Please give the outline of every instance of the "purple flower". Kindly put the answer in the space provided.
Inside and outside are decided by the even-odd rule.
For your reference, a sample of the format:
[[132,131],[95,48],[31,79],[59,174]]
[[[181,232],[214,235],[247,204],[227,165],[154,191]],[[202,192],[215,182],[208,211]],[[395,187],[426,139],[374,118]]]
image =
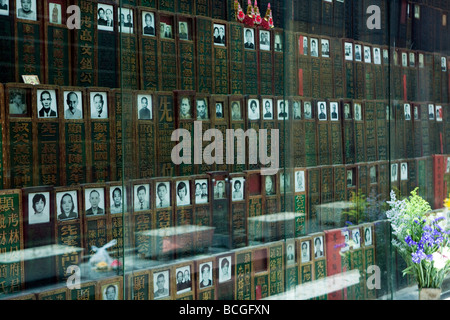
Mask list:
[[410,235],[409,235],[405,237],[405,242],[411,247],[412,245],[416,245],[418,244],[414,241],[412,239]]
[[422,250],[417,250],[417,251],[412,253],[411,255],[412,257],[412,261],[417,264],[421,262],[422,260],[428,258]]

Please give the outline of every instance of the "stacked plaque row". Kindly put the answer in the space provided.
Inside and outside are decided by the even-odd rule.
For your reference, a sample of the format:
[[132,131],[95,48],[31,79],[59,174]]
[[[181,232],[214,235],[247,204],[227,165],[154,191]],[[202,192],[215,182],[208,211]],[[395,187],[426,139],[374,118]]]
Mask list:
[[[371,283],[372,266],[377,265],[386,270],[386,261],[382,260],[374,253],[386,251],[389,244],[388,235],[389,223],[385,220],[356,225],[346,228],[332,229],[299,237],[226,251],[206,256],[202,255],[181,260],[175,260],[127,272],[123,276],[106,272],[100,273],[93,279],[81,279],[77,287],[64,284],[47,286],[35,294],[32,289],[22,291],[17,287],[2,298],[11,299],[56,300],[173,300],[183,299],[206,300],[251,300],[288,295],[297,299],[333,300],[340,299],[358,300],[363,299],[374,299],[386,293],[376,289]],[[319,280],[325,281],[327,277],[334,277],[333,284],[347,278],[345,286],[332,284],[322,291],[326,287],[314,285]],[[354,272],[362,276],[347,277]]]

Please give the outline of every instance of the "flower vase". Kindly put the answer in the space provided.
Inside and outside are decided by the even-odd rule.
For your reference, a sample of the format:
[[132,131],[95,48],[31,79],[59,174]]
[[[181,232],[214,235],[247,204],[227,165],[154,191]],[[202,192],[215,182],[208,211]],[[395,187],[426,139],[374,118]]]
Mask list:
[[440,288],[419,288],[419,300],[440,300],[442,289]]

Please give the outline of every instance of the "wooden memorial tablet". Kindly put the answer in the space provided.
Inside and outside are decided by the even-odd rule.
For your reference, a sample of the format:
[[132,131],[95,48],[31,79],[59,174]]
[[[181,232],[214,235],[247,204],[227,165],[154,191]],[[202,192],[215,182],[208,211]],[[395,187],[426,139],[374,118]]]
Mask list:
[[320,56],[321,52],[321,43],[320,38],[315,35],[310,35],[310,54],[311,60],[310,58],[311,68],[311,96],[316,99],[322,98],[321,93],[322,95],[321,88],[321,81],[322,81],[320,69],[321,67],[321,60]]
[[261,95],[273,95],[273,69],[274,43],[273,33],[269,30],[265,30],[261,29],[257,31],[259,39],[259,57],[260,65],[259,63],[260,87],[260,91]]
[[316,136],[316,107],[313,100],[307,99],[303,101],[304,115],[305,123],[304,121],[305,133],[305,138],[304,136],[305,144],[305,158],[306,166],[308,167],[312,166],[316,166],[318,162],[317,157],[317,142],[318,140]]
[[[273,130],[279,128],[285,128],[284,120],[288,120],[289,108],[289,100],[278,100],[271,97],[273,96],[261,96],[261,127],[259,128],[267,131],[259,131],[258,144],[259,147],[264,156],[259,153],[259,162],[261,167],[269,167],[270,163],[266,163],[268,157],[274,154],[275,150],[272,150],[272,140]],[[281,137],[279,136],[279,140],[274,142],[274,144],[278,143],[281,150],[285,150],[286,143],[285,141],[290,139],[283,139],[283,135],[289,135],[288,130],[281,129]],[[282,160],[284,153],[279,154],[279,163],[283,163]]]
[[364,106],[365,112],[365,130],[366,152],[366,159],[369,163],[377,160],[377,142],[376,119],[376,101],[365,101]]
[[388,104],[383,101],[376,101],[376,134],[377,156],[377,160],[388,160],[388,122],[390,118],[390,108]]
[[354,101],[353,105],[354,107],[354,124],[355,130],[354,128],[355,140],[355,163],[362,162],[366,162],[366,145],[365,122],[365,105],[360,101]]
[[334,53],[334,49],[331,45],[331,41],[330,38],[326,38],[322,37],[320,40],[320,95],[319,97],[323,99],[331,99],[334,95],[333,86],[333,62],[332,58]]
[[125,279],[126,283],[125,288],[126,288],[125,295],[125,300],[133,300],[146,301],[150,300],[151,271],[147,269],[148,270],[137,271],[127,274]]
[[[197,175],[191,176],[192,181],[193,205],[194,209],[193,214],[193,225],[206,227],[210,227],[212,224],[212,213],[211,200],[212,198],[210,190],[210,183],[209,176],[206,174],[202,175]],[[203,251],[211,246],[211,238],[212,234],[208,233],[200,233],[202,232],[196,234],[194,238],[194,246],[197,253],[202,253]]]
[[48,290],[46,290],[42,292],[37,293],[36,295],[37,300],[56,301],[63,301],[68,300],[69,296],[69,292],[66,286],[61,288],[54,289]]
[[306,191],[308,207],[307,205],[307,215],[306,219],[307,223],[307,232],[309,233],[318,232],[320,224],[318,211],[318,207],[320,204],[320,168],[308,168],[306,172],[307,178],[307,187]]
[[294,168],[294,174],[293,179],[291,185],[295,194],[294,199],[294,212],[300,215],[297,221],[295,228],[295,237],[303,236],[306,235],[309,222],[307,213],[308,207],[308,199],[306,191],[307,182],[306,169]]
[[259,246],[253,247],[252,253],[253,281],[252,288],[254,299],[259,300],[263,298],[267,298],[270,294],[269,271],[269,250],[268,246],[259,245]]
[[[175,28],[175,16],[168,13],[159,13],[159,30],[158,62],[158,73],[159,77],[158,81],[159,87],[159,91],[172,91],[178,89],[178,61],[176,51]],[[175,2],[165,2],[164,5],[175,5]],[[164,10],[161,6],[159,10]]]
[[[226,157],[229,159],[227,162],[233,162],[230,166],[230,172],[242,172],[248,168],[247,164],[246,153],[243,153],[242,150],[245,146],[245,140],[239,140],[241,135],[238,133],[246,131],[247,115],[247,106],[243,97],[239,96],[231,95],[228,101],[229,105],[229,115],[230,123],[229,128],[233,130],[234,135],[232,141],[227,141],[230,147],[227,151]],[[233,154],[229,154],[228,150],[233,152]],[[239,143],[242,145],[239,148]]]
[[[213,110],[215,110],[215,106],[212,106],[212,102],[209,95],[197,94],[195,97],[195,104],[193,105],[194,113],[194,118],[196,121],[194,133],[196,136],[193,138],[197,137],[197,141],[201,141],[200,145],[193,143],[194,147],[194,173],[199,174],[215,170],[215,164],[223,160],[216,156],[219,151],[216,150],[219,146],[216,140],[212,141],[213,136],[217,139],[221,137],[217,137],[208,130],[212,128],[213,114]],[[201,129],[196,127],[201,125]],[[197,159],[197,163],[195,163],[195,159]],[[200,140],[200,133],[202,138]]]
[[246,71],[244,74],[244,89],[243,93],[250,95],[259,95],[259,71],[258,56],[260,51],[259,46],[259,41],[258,30],[244,26],[243,31],[243,36],[244,48],[243,52],[244,70]]
[[[138,30],[138,35],[140,50],[139,50],[140,84],[140,88],[144,90],[149,90],[156,91],[160,87],[159,82],[159,66],[157,57],[158,51],[158,38],[160,34],[157,32],[158,28],[158,17],[155,11],[151,9],[156,6],[145,5],[145,7],[138,11],[138,18],[137,20],[141,27]],[[156,0],[144,0],[144,2],[156,2]]]
[[249,136],[245,144],[247,152],[246,157],[246,161],[248,165],[249,170],[256,170],[260,168],[258,161],[257,152],[259,145],[256,141],[259,136],[259,131],[261,127],[261,123],[263,116],[262,112],[261,99],[257,96],[249,95],[246,101],[245,107],[247,111],[247,131],[249,132]]
[[[175,98],[174,103],[175,108],[174,111],[174,115],[177,129],[187,130],[190,134],[190,139],[186,136],[175,136],[177,142],[181,142],[182,139],[182,144],[179,145],[182,148],[177,155],[182,159],[181,163],[175,163],[175,169],[178,175],[183,176],[194,174],[194,170],[196,157],[194,156],[195,140],[196,136],[194,127],[196,103],[195,95],[195,91],[175,91],[174,94]],[[201,137],[203,139],[203,132]],[[177,145],[177,151],[179,150]]]
[[[189,177],[177,177],[172,180],[172,189],[171,193],[173,196],[172,202],[174,206],[174,226],[194,226],[193,200],[195,195],[195,192],[192,181]],[[175,251],[177,258],[185,257],[195,251],[195,233],[180,233],[175,236],[177,245],[179,249]]]
[[150,244],[142,234],[142,232],[149,230],[154,229],[153,209],[154,197],[155,192],[153,188],[154,186],[149,179],[141,179],[137,180],[132,180],[130,193],[132,193],[130,205],[133,205],[132,213],[132,219],[134,228],[133,232],[134,238],[132,241],[132,245],[136,250],[139,255],[146,255],[150,250]]
[[88,142],[86,119],[88,119],[87,110],[87,95],[85,89],[80,87],[64,87],[59,90],[59,96],[58,113],[61,117],[61,128],[60,143],[64,142],[65,147],[60,149],[62,156],[62,163],[66,164],[61,171],[61,177],[62,185],[70,186],[82,184],[88,182],[88,165],[87,156]]
[[10,171],[5,160],[4,152],[4,148],[6,149],[6,141],[7,136],[6,129],[6,111],[9,115],[9,100],[5,100],[5,90],[3,85],[0,85],[0,97],[1,101],[0,120],[0,132],[1,136],[0,143],[0,150],[2,150],[0,153],[0,186],[3,190],[6,180],[5,176],[7,176]]
[[[230,166],[226,161],[227,147],[234,146],[233,142],[227,140],[227,131],[230,127],[230,120],[231,112],[229,112],[229,106],[230,108],[228,97],[223,95],[214,95],[210,97],[211,108],[210,106],[213,127],[221,132],[223,140],[222,147],[220,149],[220,141],[218,140],[216,144],[214,144],[216,157],[215,158],[215,166],[217,171],[225,171],[229,170]],[[220,154],[222,154],[222,159],[220,159]],[[219,139],[220,135],[219,137],[215,137],[215,139]]]
[[372,100],[375,99],[375,86],[376,82],[375,73],[375,59],[377,59],[377,63],[380,59],[379,52],[375,50],[375,48],[364,44],[364,73],[365,71],[364,77],[365,77],[364,81],[365,85],[364,92],[362,99]]
[[82,214],[84,211],[82,208],[82,196],[80,187],[72,186],[74,187],[59,187],[55,188],[53,193],[55,209],[53,218],[55,222],[54,231],[56,240],[56,244],[67,246],[67,251],[63,254],[55,257],[56,265],[56,274],[58,282],[65,283],[72,274],[69,270],[69,266],[80,266],[83,258],[83,251],[85,233],[83,229]]
[[231,216],[227,222],[229,225],[231,242],[233,248],[240,248],[248,245],[248,228],[247,205],[247,186],[246,175],[243,173],[230,173],[229,177],[230,185],[230,200]]
[[310,52],[310,39],[309,35],[299,34],[295,37],[298,41],[298,82],[299,86],[298,90],[298,94],[303,97],[312,97],[312,83],[311,85],[312,77],[312,72]]
[[298,267],[300,259],[297,248],[297,243],[295,237],[290,239],[286,239],[285,246],[285,258],[284,262],[285,268],[285,290],[288,291],[295,288],[299,284],[298,275],[298,271],[299,271]]
[[246,248],[235,251],[235,272],[234,270],[235,278],[234,277],[235,285],[235,293],[234,300],[253,300],[255,292],[253,285],[254,277],[253,264],[254,260],[256,260],[251,249]]
[[228,224],[230,212],[229,203],[230,193],[228,172],[208,172],[209,178],[208,193],[212,196],[209,198],[212,203],[212,222],[211,226],[214,227],[213,246],[216,247],[228,248],[229,249],[233,247],[232,240],[230,236],[231,232],[229,222]]
[[157,158],[154,163],[157,164],[156,176],[169,177],[175,175],[174,166],[171,157],[172,148],[176,145],[171,139],[171,135],[175,129],[174,100],[172,93],[157,92],[159,93],[154,95],[155,109],[155,115],[157,123],[156,130],[156,142]]
[[[374,224],[370,223],[362,224],[362,238],[363,254],[364,258],[363,263],[363,270],[373,270],[373,266],[375,266],[376,261],[376,257],[374,233]],[[366,272],[366,276],[364,280],[365,284],[364,289],[364,299],[376,299],[376,285],[375,287],[370,272]]]
[[121,83],[115,86],[124,89],[139,89],[139,71],[137,62],[139,58],[138,51],[138,38],[137,34],[140,29],[137,22],[140,20],[137,17],[138,12],[135,8],[135,6],[125,5],[118,8],[118,24],[117,51],[121,53],[117,59],[118,61],[117,72]]
[[312,239],[310,236],[306,236],[295,239],[297,246],[298,268],[298,284],[304,284],[313,281],[313,260],[312,256],[313,252],[312,250],[313,246]]
[[356,90],[357,90],[355,81],[356,77],[356,73],[355,70],[356,66],[356,62],[353,62],[356,57],[354,54],[354,46],[353,42],[349,39],[343,39],[343,45],[342,50],[343,48],[344,64],[344,69],[343,73],[345,81],[345,91],[344,98],[354,99],[356,96]]
[[328,102],[324,100],[319,100],[316,102],[317,110],[317,122],[316,126],[317,128],[318,150],[318,165],[330,165],[330,153],[331,149],[330,142],[330,130],[331,126],[330,123],[331,113],[328,106]]
[[243,31],[244,27],[242,24],[235,22],[231,22],[227,25],[229,26],[228,31],[229,38],[230,64],[230,92],[232,95],[239,94],[244,94],[244,61],[243,57],[244,51],[244,33]]
[[261,175],[259,170],[253,170],[248,172],[247,170],[245,179],[246,183],[246,188],[245,192],[247,196],[248,201],[247,208],[247,216],[249,220],[248,233],[248,238],[249,244],[258,244],[264,240],[264,234],[262,225],[262,221],[259,219],[251,219],[264,215],[264,207],[263,196],[264,190],[263,178]]
[[303,111],[304,105],[303,101],[294,97],[292,103],[292,116],[290,120],[291,130],[290,128],[291,142],[289,146],[291,153],[294,168],[295,167],[302,167],[306,165],[306,158],[305,153],[306,143],[304,138],[306,133],[305,132],[305,121],[303,121],[305,116]]
[[[323,231],[325,235],[326,251],[326,273],[328,277],[334,276],[342,273],[342,263],[341,250],[345,245],[345,239],[341,229],[331,229]],[[336,290],[338,291],[329,292],[327,295],[327,300],[343,300],[342,290]]]
[[344,100],[343,103],[343,137],[344,162],[344,164],[352,164],[356,162],[356,153],[355,140],[354,113],[354,103],[350,100]]
[[333,208],[334,198],[333,194],[334,186],[334,182],[333,167],[325,166],[320,168],[320,182],[321,180],[320,189],[320,205],[318,209],[319,226],[320,230],[324,230],[329,228],[334,225],[335,215]]
[[[178,42],[179,72],[180,76],[179,87],[182,90],[195,90],[196,86],[196,69],[195,52],[194,33],[194,20],[192,16],[184,15],[178,15],[176,22],[177,24],[175,30],[178,30],[177,36]],[[185,9],[184,11],[192,11],[192,4],[188,1],[183,0],[186,2],[182,4]]]
[[230,26],[223,21],[219,20],[212,20],[213,26],[213,54],[212,58],[213,62],[213,92],[216,94],[228,94],[229,90],[229,74],[228,72],[229,68],[228,49],[229,37]]
[[197,58],[196,63],[198,76],[196,89],[198,93],[213,93],[213,74],[214,70],[212,69],[213,49],[213,20],[204,16],[195,18],[196,24],[195,28],[196,32],[197,53]]
[[[277,96],[283,95],[284,91],[285,80],[284,69],[284,60],[283,58],[285,47],[284,39],[282,30],[278,28],[274,28],[274,37],[273,72],[273,94]],[[300,79],[299,84],[298,95],[304,95],[300,91]],[[300,71],[299,76],[300,78]]]
[[[349,228],[350,236],[352,240],[352,245],[350,249],[350,262],[351,260],[350,269],[352,270],[357,269],[361,275],[364,271],[364,267],[363,260],[364,260],[363,251],[361,247],[361,241],[362,237],[361,232],[361,228],[358,224],[358,226],[352,227]],[[365,280],[364,277],[360,277],[359,282],[348,289],[348,298],[354,300],[359,300],[364,298],[364,284]]]
[[90,282],[84,282],[80,284],[80,288],[70,289],[69,290],[69,299],[75,301],[83,301],[87,300],[91,301],[96,300],[97,296],[97,282],[93,281],[88,281]]

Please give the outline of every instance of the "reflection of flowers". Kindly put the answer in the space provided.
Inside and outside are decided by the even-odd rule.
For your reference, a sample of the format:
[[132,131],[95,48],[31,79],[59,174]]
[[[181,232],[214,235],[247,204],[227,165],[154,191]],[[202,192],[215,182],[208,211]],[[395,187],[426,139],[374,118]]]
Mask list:
[[403,274],[414,274],[420,288],[440,288],[445,277],[450,271],[450,244],[449,237],[450,231],[446,231],[440,224],[444,217],[437,217],[436,214],[431,212],[431,208],[427,201],[421,198],[417,193],[417,188],[411,192],[411,197],[401,200],[397,200],[394,191],[391,192],[391,201],[386,202],[392,207],[386,214],[391,222],[394,238],[392,242],[406,261],[408,266],[403,272]]

